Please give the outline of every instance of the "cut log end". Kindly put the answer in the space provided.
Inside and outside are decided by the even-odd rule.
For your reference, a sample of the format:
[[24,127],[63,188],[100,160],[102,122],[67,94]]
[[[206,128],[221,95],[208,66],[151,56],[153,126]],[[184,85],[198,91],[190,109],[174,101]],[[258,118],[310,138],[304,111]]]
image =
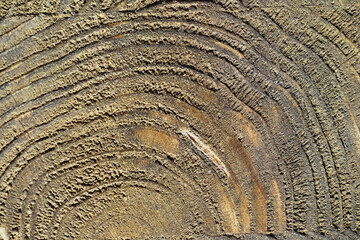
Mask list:
[[327,1],[249,1],[227,0],[201,1],[129,0],[83,1],[63,0],[37,1],[4,0],[0,4],[0,239],[310,239],[360,239],[360,7],[357,0]]

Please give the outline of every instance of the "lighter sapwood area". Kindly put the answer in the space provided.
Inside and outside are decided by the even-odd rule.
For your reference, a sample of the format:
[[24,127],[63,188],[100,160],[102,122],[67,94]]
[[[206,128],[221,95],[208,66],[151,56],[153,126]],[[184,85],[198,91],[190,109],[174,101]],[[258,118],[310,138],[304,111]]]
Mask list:
[[1,0],[0,5],[0,240],[105,239],[360,239],[360,0]]

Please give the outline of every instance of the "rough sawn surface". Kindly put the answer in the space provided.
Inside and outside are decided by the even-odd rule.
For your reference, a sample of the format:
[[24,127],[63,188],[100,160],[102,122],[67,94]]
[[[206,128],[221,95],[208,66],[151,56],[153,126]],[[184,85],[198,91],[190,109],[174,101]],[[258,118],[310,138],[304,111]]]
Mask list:
[[0,239],[315,239],[360,239],[360,2],[356,0],[190,0],[3,0],[0,4]]

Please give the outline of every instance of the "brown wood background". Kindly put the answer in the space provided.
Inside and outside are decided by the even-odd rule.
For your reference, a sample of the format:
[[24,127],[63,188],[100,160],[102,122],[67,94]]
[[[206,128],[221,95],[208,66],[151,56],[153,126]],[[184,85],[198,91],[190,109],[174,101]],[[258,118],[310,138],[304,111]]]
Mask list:
[[319,0],[159,0],[3,0],[0,4],[0,239],[293,239],[360,239],[360,4],[358,0],[341,1]]

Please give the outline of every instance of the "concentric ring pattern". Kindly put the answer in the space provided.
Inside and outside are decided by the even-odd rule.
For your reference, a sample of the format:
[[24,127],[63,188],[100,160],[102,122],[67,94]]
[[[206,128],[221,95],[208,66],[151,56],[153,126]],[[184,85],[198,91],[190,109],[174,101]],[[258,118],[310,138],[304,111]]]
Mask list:
[[360,232],[360,64],[360,10],[358,1],[331,1],[195,0],[191,1],[129,0],[78,1],[72,0],[27,1],[5,0],[0,5],[0,234],[3,239],[213,239],[236,238],[262,239],[266,238],[289,239],[358,239]]

